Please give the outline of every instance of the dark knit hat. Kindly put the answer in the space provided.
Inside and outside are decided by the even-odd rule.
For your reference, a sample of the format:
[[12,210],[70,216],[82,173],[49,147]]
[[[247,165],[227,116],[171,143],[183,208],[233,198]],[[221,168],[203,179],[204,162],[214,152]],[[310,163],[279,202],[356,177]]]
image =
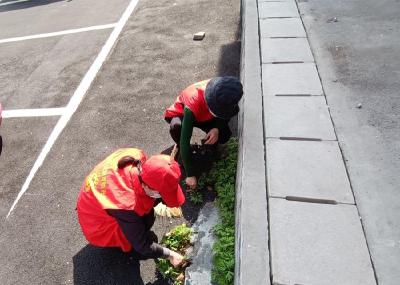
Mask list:
[[205,99],[210,110],[214,115],[222,119],[228,120],[239,112],[239,108],[238,103],[242,97],[243,93],[243,88],[241,82],[237,78],[230,76],[225,76],[223,77],[216,77],[210,80],[206,87],[205,94]]

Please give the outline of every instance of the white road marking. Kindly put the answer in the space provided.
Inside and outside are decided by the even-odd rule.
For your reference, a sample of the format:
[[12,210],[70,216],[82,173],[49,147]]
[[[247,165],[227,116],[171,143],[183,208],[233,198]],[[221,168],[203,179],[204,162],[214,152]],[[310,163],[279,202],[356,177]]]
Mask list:
[[55,116],[61,116],[67,108],[41,108],[39,109],[23,109],[7,110],[3,110],[3,118],[13,118],[30,117],[34,117]]
[[30,0],[15,0],[17,1],[13,1],[2,3],[1,2],[3,1],[0,1],[0,6],[4,6],[13,4],[22,2],[26,2]]
[[34,164],[28,176],[10,209],[5,219],[9,217],[20,199],[27,190],[36,173],[43,163],[43,162],[60,134],[78,107],[105,60],[112,49],[118,37],[122,30],[137,4],[139,0],[132,0],[124,12],[102,49],[80,83],[70,100],[63,115],[60,118]]
[[0,44],[5,43],[15,42],[34,39],[44,38],[58,36],[77,33],[85,32],[89,31],[98,30],[109,29],[117,27],[117,23],[111,23],[113,24],[109,24],[93,26],[83,28],[73,29],[61,31],[48,33],[31,35],[27,36],[17,37],[12,38],[0,39]]

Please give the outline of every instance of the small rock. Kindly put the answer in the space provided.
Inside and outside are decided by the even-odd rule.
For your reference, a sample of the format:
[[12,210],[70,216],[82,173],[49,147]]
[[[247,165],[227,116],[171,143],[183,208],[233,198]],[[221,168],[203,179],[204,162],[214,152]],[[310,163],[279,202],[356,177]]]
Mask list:
[[357,106],[357,108],[361,109],[362,108],[362,104],[360,103],[358,103]]
[[205,35],[205,32],[197,32],[199,33],[195,33],[193,37],[193,40],[199,40],[199,41],[204,39]]
[[337,17],[334,17],[329,19],[328,18],[327,23],[338,22],[338,21]]
[[335,83],[339,81],[337,79],[333,79],[335,80],[333,80],[331,81]]

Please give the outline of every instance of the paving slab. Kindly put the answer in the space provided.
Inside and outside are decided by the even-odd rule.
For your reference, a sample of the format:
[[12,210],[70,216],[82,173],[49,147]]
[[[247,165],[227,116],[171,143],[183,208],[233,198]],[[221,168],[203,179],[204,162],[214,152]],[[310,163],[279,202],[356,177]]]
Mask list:
[[259,9],[259,19],[268,18],[292,17],[294,18],[299,17],[299,13],[298,12],[296,3],[293,1],[289,1],[291,2],[261,2],[258,7]]
[[271,242],[271,257],[273,284],[338,285],[353,285],[358,284],[369,285],[376,284],[372,267],[365,239],[356,207],[352,205],[332,205],[294,202],[271,198],[270,202]]
[[267,153],[266,158],[267,163],[268,185],[269,195],[281,197],[293,196],[320,199],[332,200],[343,203],[354,203],[354,200],[350,185],[339,147],[337,142],[333,141],[292,141],[272,139],[267,139],[266,144],[266,149]]
[[312,95],[323,95],[322,87],[315,64],[313,63],[293,63],[289,64],[263,64],[262,68],[263,78],[263,92],[264,96],[279,95],[305,95],[303,94]]
[[261,37],[275,37],[279,38],[298,37],[306,37],[306,33],[303,26],[302,21],[298,18],[278,18],[274,19],[260,19],[260,33]]
[[284,137],[313,138],[324,140],[336,140],[336,138],[333,127],[325,100],[323,96],[294,97],[282,96],[271,96],[269,97],[265,97],[265,104],[264,113],[266,137],[273,137],[271,138]]
[[296,38],[280,39],[262,38],[261,43],[262,63],[275,63],[300,62],[314,62],[314,60],[307,38]]

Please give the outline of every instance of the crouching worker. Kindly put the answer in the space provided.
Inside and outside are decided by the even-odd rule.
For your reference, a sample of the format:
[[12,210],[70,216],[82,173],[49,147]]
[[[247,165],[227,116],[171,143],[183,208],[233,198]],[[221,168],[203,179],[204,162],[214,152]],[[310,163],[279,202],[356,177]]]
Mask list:
[[194,127],[200,128],[206,134],[202,142],[207,145],[223,144],[227,142],[232,134],[228,124],[230,119],[239,112],[238,104],[243,94],[243,90],[242,85],[238,79],[229,76],[225,76],[199,82],[192,85],[183,90],[176,100],[173,105],[166,110],[164,115],[165,119],[170,125],[170,133],[172,138],[178,146],[183,164],[187,177],[185,182],[188,187],[195,189],[197,185],[197,180],[195,176],[191,155],[190,145],[190,141]]
[[179,207],[184,203],[185,198],[179,183],[181,172],[178,164],[167,155],[156,155],[146,159],[145,155],[141,150],[133,148],[117,150],[96,166],[86,178],[80,192],[77,203],[77,209],[78,217],[83,233],[90,244],[100,247],[119,247],[124,252],[129,252],[133,250],[138,259],[153,259],[161,257],[168,258],[173,266],[179,266],[183,260],[183,256],[156,243],[153,234],[150,230],[155,220],[153,207],[157,198],[161,198],[168,207]]

